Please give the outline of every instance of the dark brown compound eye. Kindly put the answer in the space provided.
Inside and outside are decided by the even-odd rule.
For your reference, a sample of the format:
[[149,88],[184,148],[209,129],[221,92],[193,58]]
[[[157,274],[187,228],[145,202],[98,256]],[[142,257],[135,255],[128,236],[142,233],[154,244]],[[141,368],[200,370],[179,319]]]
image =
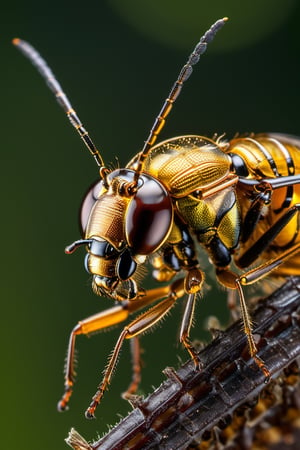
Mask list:
[[157,180],[146,174],[142,174],[140,177],[143,183],[130,202],[126,213],[125,230],[127,242],[131,250],[132,254],[148,255],[156,251],[166,239],[169,233],[173,218],[173,210],[170,196],[162,184]]

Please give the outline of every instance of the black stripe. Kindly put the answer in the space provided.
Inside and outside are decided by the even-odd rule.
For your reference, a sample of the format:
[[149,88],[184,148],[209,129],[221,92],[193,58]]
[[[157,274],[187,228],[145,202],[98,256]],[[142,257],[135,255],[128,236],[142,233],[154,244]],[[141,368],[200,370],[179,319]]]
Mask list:
[[263,154],[266,158],[273,172],[275,177],[279,177],[280,176],[278,172],[276,164],[272,156],[269,152],[265,147],[264,145],[263,145],[258,141],[254,139],[250,138],[246,138],[247,141],[249,141],[257,146],[257,147]]

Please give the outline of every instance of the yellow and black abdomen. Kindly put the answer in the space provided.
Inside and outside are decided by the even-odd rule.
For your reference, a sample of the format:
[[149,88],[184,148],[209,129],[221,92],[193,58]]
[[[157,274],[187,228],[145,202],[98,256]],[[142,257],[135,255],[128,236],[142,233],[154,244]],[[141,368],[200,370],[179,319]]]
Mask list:
[[[246,240],[241,239],[239,249],[234,258],[237,265],[243,268],[247,266],[247,255],[251,254],[251,250],[259,240],[262,244],[262,250],[255,261],[248,261],[255,263],[264,263],[277,256],[285,250],[300,241],[299,224],[299,213],[295,214],[281,230],[274,234],[272,241],[264,249],[263,245],[266,234],[280,219],[284,217],[292,207],[300,202],[300,185],[296,184],[276,189],[270,189],[269,200],[267,194],[267,186],[265,196],[265,204],[260,212],[260,217],[255,227]],[[268,135],[256,135],[245,138],[238,138],[231,141],[227,152],[233,155],[238,155],[243,161],[248,178],[258,180],[268,178],[273,178],[300,175],[300,140],[289,136],[270,134]],[[249,191],[239,184],[236,191],[241,213],[242,227],[248,228],[249,212],[252,208],[254,214],[259,192]],[[300,255],[287,260],[276,272],[277,275],[300,275]]]

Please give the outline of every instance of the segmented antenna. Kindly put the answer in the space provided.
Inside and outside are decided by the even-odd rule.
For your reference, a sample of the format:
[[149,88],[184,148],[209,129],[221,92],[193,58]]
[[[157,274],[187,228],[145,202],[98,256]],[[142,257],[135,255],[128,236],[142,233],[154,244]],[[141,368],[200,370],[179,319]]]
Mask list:
[[[181,91],[183,83],[188,79],[193,70],[193,66],[198,63],[200,57],[206,50],[207,44],[213,40],[216,34],[229,18],[226,17],[215,22],[210,28],[202,37],[189,57],[187,62],[180,71],[179,75],[163,105],[163,106],[152,127],[148,139],[146,140],[137,162],[137,168],[134,181],[135,185],[142,170],[144,161],[151,148],[155,142],[166,121],[166,118],[170,112],[175,101],[178,97]],[[28,42],[15,38],[13,43],[31,62],[37,69],[50,89],[55,95],[58,102],[67,115],[72,125],[77,131],[100,168],[100,176],[104,179],[107,172],[104,162],[100,154],[76,113],[66,95],[46,62],[40,55]]]
[[67,97],[52,71],[46,62],[36,50],[27,42],[17,38],[14,38],[13,43],[37,69],[50,89],[55,95],[58,103],[63,109],[67,115],[72,125],[77,131],[93,157],[100,168],[100,175],[103,179],[106,170],[103,159],[86,130],[83,126],[80,120]]
[[223,26],[228,19],[227,17],[217,20],[204,35],[203,35],[193,51],[190,55],[186,63],[181,70],[180,73],[163,105],[163,106],[152,127],[148,138],[145,142],[144,146],[139,156],[137,168],[136,170],[135,181],[136,182],[142,170],[144,161],[154,143],[165,124],[166,118],[170,112],[175,101],[178,97],[181,91],[183,83],[189,78],[193,70],[193,66],[197,64],[202,54],[206,51],[207,45],[209,43],[213,40],[216,34]]

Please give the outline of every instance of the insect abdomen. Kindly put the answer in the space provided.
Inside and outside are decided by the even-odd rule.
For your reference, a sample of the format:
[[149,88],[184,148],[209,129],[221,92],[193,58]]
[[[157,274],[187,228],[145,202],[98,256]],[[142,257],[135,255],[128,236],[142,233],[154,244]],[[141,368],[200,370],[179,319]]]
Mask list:
[[242,138],[238,138],[231,141],[227,152],[239,155],[244,161],[249,173],[249,177],[257,179],[262,178],[268,178],[293,175],[300,173],[300,141],[288,136],[267,134],[265,135],[255,135],[252,137]]
[[[276,178],[284,176],[300,175],[300,140],[289,136],[267,134],[265,135],[256,135],[245,138],[238,138],[231,141],[227,152],[237,155],[242,159],[248,172],[247,177],[253,179]],[[239,258],[250,248],[282,217],[295,205],[300,202],[300,184],[296,184],[278,189],[272,191],[269,202],[262,211],[261,216],[253,232],[245,241],[240,243],[239,251],[235,257],[235,262],[239,265]],[[260,255],[255,263],[265,261],[277,256],[287,248],[300,241],[298,212],[284,227]],[[242,223],[242,228],[246,227],[246,217],[255,200],[255,194],[238,188],[237,195],[241,213]],[[300,257],[295,257],[290,259],[275,272],[279,275],[300,275]]]

